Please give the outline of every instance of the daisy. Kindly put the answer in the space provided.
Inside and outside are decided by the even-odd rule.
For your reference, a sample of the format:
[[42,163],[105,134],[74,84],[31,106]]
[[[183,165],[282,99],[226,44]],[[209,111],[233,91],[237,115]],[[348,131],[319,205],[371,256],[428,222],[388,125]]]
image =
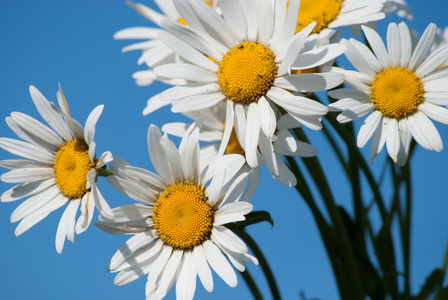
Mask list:
[[150,126],[148,132],[148,148],[151,161],[159,175],[143,169],[132,166],[116,156],[111,166],[114,175],[107,178],[111,186],[140,203],[122,206],[114,209],[114,218],[99,217],[102,222],[95,224],[104,231],[114,234],[134,234],[113,256],[108,268],[109,272],[119,272],[114,281],[115,285],[124,285],[148,273],[146,288],[147,299],[162,299],[176,281],[177,299],[193,299],[196,287],[197,275],[208,292],[213,290],[212,268],[228,285],[234,288],[237,284],[237,278],[231,264],[242,273],[245,269],[244,260],[258,265],[257,259],[249,254],[245,243],[224,225],[229,223],[244,220],[246,214],[252,210],[251,203],[239,201],[247,179],[247,174],[237,172],[241,167],[244,160],[241,155],[227,155],[201,169],[198,140],[199,130],[195,122],[187,131],[178,149],[154,124]]
[[[275,134],[277,139],[273,142],[260,131],[260,145],[257,154],[260,158],[260,162],[265,162],[268,169],[275,180],[284,185],[291,187],[297,184],[295,176],[288,168],[279,154],[291,156],[308,157],[317,155],[317,151],[312,145],[296,140],[289,130],[303,126],[288,114],[283,115],[277,110],[278,124]],[[187,116],[195,120],[202,120],[203,126],[199,134],[199,140],[208,143],[200,149],[201,153],[201,157],[205,163],[209,162],[219,157],[219,145],[222,139],[225,122],[225,104],[220,104],[211,108],[187,113]],[[229,154],[240,154],[245,156],[245,144],[240,143],[236,135],[235,129],[233,129],[224,153]],[[179,122],[165,124],[162,128],[162,131],[175,136],[183,137],[191,124]],[[251,170],[248,185],[244,196],[250,198],[255,191],[259,182],[260,170],[258,166]],[[244,141],[244,136],[239,140]],[[243,134],[246,131],[240,130]]]
[[302,95],[291,93],[296,92],[306,93],[325,90],[339,85],[343,80],[341,74],[334,73],[302,74],[289,75],[293,64],[301,68],[311,68],[321,65],[343,53],[345,47],[337,44],[320,47],[319,52],[302,52],[303,44],[313,28],[314,22],[297,34],[294,34],[298,15],[299,1],[290,1],[287,7],[287,1],[255,0],[242,1],[228,0],[218,1],[224,18],[202,2],[191,0],[185,1],[175,0],[174,5],[190,26],[186,27],[167,19],[162,20],[162,24],[171,35],[167,33],[160,33],[158,37],[188,62],[183,64],[169,64],[160,66],[154,69],[157,75],[174,78],[188,79],[191,83],[169,89],[160,95],[161,101],[169,101],[173,104],[172,111],[182,113],[200,110],[225,102],[226,106],[225,127],[219,153],[225,152],[233,127],[240,144],[244,144],[247,162],[252,169],[260,164],[257,149],[260,144],[260,131],[270,140],[276,140],[277,119],[276,112],[279,107],[306,127],[316,130],[322,129],[321,119],[328,111],[327,107]]
[[408,19],[409,20],[413,20],[413,15],[410,9],[407,4],[404,0],[386,0],[384,3],[383,11],[386,15],[390,15],[397,14],[399,17]]
[[296,32],[302,30],[312,22],[316,22],[316,25],[313,29],[313,33],[322,33],[329,29],[336,29],[342,27],[360,24],[384,19],[385,15],[382,11],[385,0],[307,0],[301,0],[298,19],[297,18]]
[[412,137],[424,148],[430,150],[441,151],[443,147],[441,138],[431,119],[448,125],[448,110],[442,106],[448,104],[448,67],[439,68],[446,59],[448,52],[448,46],[443,47],[430,54],[435,38],[436,26],[430,23],[413,51],[411,43],[411,34],[405,23],[396,24],[392,23],[388,26],[387,38],[387,50],[379,35],[373,29],[366,27],[362,28],[370,45],[373,49],[373,53],[363,44],[352,39],[340,41],[347,46],[346,56],[359,72],[334,69],[345,75],[345,82],[356,90],[345,88],[329,92],[329,96],[340,100],[330,105],[331,110],[343,111],[337,118],[340,123],[350,122],[371,113],[365,120],[360,129],[357,140],[358,147],[363,147],[372,136],[371,155],[371,161],[379,153],[385,144],[389,155],[398,165],[403,166],[408,158],[409,147]]
[[[112,160],[111,152],[104,152],[99,159],[96,158],[94,137],[95,127],[103,109],[103,105],[98,106],[90,113],[84,128],[70,116],[69,106],[61,88],[57,93],[57,97],[61,110],[47,100],[35,87],[31,85],[30,93],[36,107],[43,119],[50,125],[51,129],[32,117],[19,112],[13,112],[6,120],[7,124],[16,135],[24,141],[7,138],[0,138],[0,147],[13,154],[25,158],[0,161],[0,166],[10,171],[3,174],[1,180],[8,183],[20,183],[2,194],[1,202],[9,202],[30,197],[17,207],[11,216],[11,222],[21,221],[14,232],[17,236],[25,232],[52,212],[66,204],[68,204],[60,220],[56,235],[56,251],[61,254],[66,237],[74,243],[74,233],[80,234],[87,229],[91,221],[95,206],[104,216],[113,217],[112,211],[101,194],[96,184],[99,169]],[[75,225],[76,214],[80,206],[81,213]]]
[[[158,76],[151,69],[159,65],[181,61],[180,57],[168,47],[158,38],[158,34],[164,31],[161,27],[161,22],[163,18],[168,17],[176,21],[181,24],[186,25],[185,21],[179,14],[173,4],[172,0],[154,0],[160,12],[158,12],[143,4],[129,1],[126,3],[142,16],[159,27],[132,27],[123,29],[114,34],[114,39],[140,39],[145,41],[132,44],[123,48],[121,52],[126,52],[134,50],[141,50],[142,54],[138,60],[138,65],[145,64],[149,69],[136,72],[133,75],[137,85],[142,86],[150,85],[155,81],[159,81],[171,84],[181,84],[185,82],[184,80],[175,80]],[[209,5],[214,5],[212,1],[204,1]]]

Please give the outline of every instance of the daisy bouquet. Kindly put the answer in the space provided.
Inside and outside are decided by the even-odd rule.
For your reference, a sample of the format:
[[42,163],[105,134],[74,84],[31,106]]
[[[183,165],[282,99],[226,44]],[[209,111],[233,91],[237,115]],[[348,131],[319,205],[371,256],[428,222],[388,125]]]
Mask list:
[[[150,123],[162,114],[161,126],[151,124],[145,128],[144,148],[148,155],[135,157],[113,148],[97,156],[96,126],[105,107],[114,106],[106,100],[88,115],[84,127],[73,116],[61,86],[56,95],[57,105],[49,100],[33,85],[29,89],[32,100],[43,122],[22,112],[12,112],[5,123],[16,137],[0,137],[0,147],[13,156],[0,160],[0,167],[7,170],[0,177],[3,182],[14,185],[1,193],[2,206],[14,206],[8,202],[22,201],[11,214],[10,222],[18,222],[14,235],[21,235],[63,206],[56,228],[55,249],[61,255],[66,238],[74,243],[75,233],[94,232],[96,241],[106,237],[114,242],[115,248],[108,246],[108,272],[117,273],[113,282],[117,287],[143,281],[141,299],[194,299],[200,284],[214,298],[216,282],[225,282],[224,288],[246,286],[244,297],[259,299],[289,299],[292,295],[320,297],[328,282],[318,281],[319,288],[310,295],[303,284],[280,284],[287,279],[305,277],[308,270],[293,268],[301,253],[294,242],[264,249],[258,239],[286,221],[285,214],[295,215],[291,203],[300,203],[312,222],[334,288],[331,299],[448,299],[448,288],[445,277],[448,261],[448,248],[440,256],[438,266],[428,268],[417,284],[413,278],[413,244],[413,220],[419,212],[412,210],[418,202],[433,200],[414,196],[423,194],[414,188],[412,159],[428,152],[442,152],[443,148],[443,126],[448,124],[448,46],[445,32],[431,22],[419,33],[405,23],[415,18],[406,2],[399,0],[155,0],[149,3],[126,3],[134,10],[153,24],[120,29],[113,38],[139,40],[123,48],[123,52],[142,51],[137,63],[144,67],[132,75],[138,86],[146,86],[148,101],[142,107],[143,119]],[[263,195],[263,190],[294,190],[290,197]],[[304,228],[300,221],[282,235],[292,239]],[[446,230],[440,229],[439,240],[447,245]],[[126,127],[139,116],[131,116],[119,126]],[[273,260],[291,267],[280,269],[269,262]],[[104,233],[128,236],[121,241]],[[299,239],[299,247],[306,247],[307,240]],[[99,216],[94,226],[89,226],[95,214]],[[96,243],[91,243],[89,251],[96,252]],[[389,19],[399,20],[383,25]]]

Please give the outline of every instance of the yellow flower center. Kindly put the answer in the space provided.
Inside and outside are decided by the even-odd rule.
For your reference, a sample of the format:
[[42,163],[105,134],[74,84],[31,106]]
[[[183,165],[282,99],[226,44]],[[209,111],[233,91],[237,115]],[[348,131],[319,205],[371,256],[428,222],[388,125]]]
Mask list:
[[424,101],[424,94],[423,85],[420,79],[410,70],[400,67],[389,67],[376,75],[371,87],[371,99],[376,108],[384,115],[389,117],[398,118],[404,117],[408,114],[413,113],[417,108],[420,103]]
[[89,148],[85,142],[80,140],[74,140],[64,144],[58,151],[54,163],[54,172],[55,180],[59,188],[63,195],[71,199],[80,199],[87,191],[86,187],[87,181],[87,173],[96,167],[91,162],[89,156]]
[[239,142],[236,134],[235,127],[233,126],[229,140],[228,144],[226,147],[226,153],[229,154],[239,154],[244,156],[245,154],[245,152]]
[[296,29],[296,32],[299,32],[312,22],[315,20],[316,24],[312,32],[313,33],[318,33],[323,29],[328,27],[328,24],[332,22],[338,16],[343,0],[301,0],[300,3],[299,12]]
[[201,244],[210,237],[213,226],[214,218],[214,211],[208,203],[203,190],[194,184],[182,183],[178,183],[167,188],[159,197],[153,210],[153,220],[159,237],[167,244],[178,249],[189,249]]
[[277,67],[274,60],[275,58],[272,51],[264,46],[256,42],[245,42],[234,47],[228,51],[220,61],[217,75],[219,84],[222,92],[233,102],[240,102],[244,104],[248,104],[252,102],[257,102],[260,97],[264,96],[273,84],[277,74]]

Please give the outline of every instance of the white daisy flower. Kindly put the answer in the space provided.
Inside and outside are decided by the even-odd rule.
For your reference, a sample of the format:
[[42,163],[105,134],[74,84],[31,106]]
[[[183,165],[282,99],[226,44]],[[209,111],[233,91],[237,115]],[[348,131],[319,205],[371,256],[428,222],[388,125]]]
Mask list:
[[[186,80],[175,80],[158,76],[151,69],[159,65],[181,61],[180,57],[168,47],[158,38],[158,34],[164,31],[161,27],[161,22],[163,18],[168,17],[184,25],[187,24],[177,11],[173,4],[172,0],[154,0],[155,3],[161,12],[158,12],[143,4],[129,1],[126,3],[138,13],[159,27],[134,27],[126,28],[115,33],[114,39],[122,39],[143,40],[145,41],[132,44],[123,48],[121,52],[126,52],[134,50],[141,50],[142,54],[138,60],[138,65],[145,64],[150,69],[146,70],[138,71],[132,75],[137,85],[142,86],[150,85],[155,81],[159,81],[171,84],[183,84]],[[205,1],[207,4],[212,6],[214,1]]]
[[161,101],[169,101],[173,104],[172,111],[182,113],[205,109],[222,102],[226,102],[226,112],[225,127],[219,154],[224,153],[234,126],[239,141],[245,148],[247,162],[252,169],[260,164],[257,149],[262,141],[260,135],[274,141],[277,125],[276,111],[279,106],[306,127],[316,130],[322,129],[321,116],[327,113],[327,107],[317,102],[291,92],[312,92],[325,90],[339,85],[343,80],[341,74],[334,73],[302,74],[289,75],[292,65],[300,69],[311,68],[321,65],[343,53],[345,47],[338,44],[319,47],[319,51],[310,53],[302,51],[306,38],[313,29],[314,22],[300,32],[295,34],[299,5],[299,1],[289,1],[253,0],[244,1],[228,0],[218,1],[224,19],[212,9],[201,2],[192,0],[185,1],[175,0],[174,5],[190,26],[185,27],[166,18],[161,24],[172,34],[160,33],[159,38],[190,63],[164,65],[153,69],[159,76],[187,79],[191,82],[185,86],[173,87],[160,95]]
[[371,161],[379,153],[385,144],[389,155],[399,166],[404,165],[408,157],[409,147],[412,137],[424,148],[430,150],[441,151],[443,147],[441,138],[431,119],[448,125],[448,109],[441,107],[448,104],[448,67],[439,68],[448,56],[448,46],[443,47],[430,54],[435,38],[436,26],[430,23],[413,51],[411,43],[411,34],[405,23],[396,24],[392,23],[388,26],[387,38],[387,50],[379,35],[373,29],[366,27],[362,28],[372,49],[373,53],[363,44],[355,40],[341,40],[347,47],[346,56],[352,64],[360,72],[335,69],[345,75],[345,82],[356,90],[345,88],[329,92],[329,96],[340,100],[330,105],[331,110],[343,111],[337,118],[340,123],[349,122],[362,117],[372,112],[365,120],[359,132],[357,140],[358,147],[363,147],[372,136],[371,155]]
[[131,166],[116,156],[111,166],[114,175],[107,178],[111,186],[140,203],[118,207],[113,210],[115,215],[113,219],[100,217],[101,223],[95,224],[104,231],[114,234],[135,234],[114,255],[108,268],[110,272],[119,272],[114,281],[115,285],[123,285],[147,274],[146,295],[148,299],[162,299],[176,281],[177,299],[193,299],[196,287],[197,275],[208,292],[213,291],[213,280],[210,267],[229,285],[234,288],[237,284],[237,277],[231,265],[243,273],[245,269],[244,260],[258,265],[257,259],[249,254],[245,243],[224,225],[228,223],[244,220],[253,207],[250,203],[240,201],[247,179],[247,173],[237,172],[245,161],[241,155],[226,155],[201,170],[198,140],[199,129],[195,122],[187,131],[178,149],[156,126],[150,125],[148,132],[148,147],[150,159],[158,175],[147,170]]
[[[277,138],[274,142],[264,135],[263,131],[260,131],[260,144],[257,153],[260,162],[265,162],[274,179],[280,183],[287,186],[295,186],[297,183],[295,176],[288,168],[279,154],[291,156],[308,157],[317,155],[317,151],[312,145],[296,140],[294,136],[289,132],[289,129],[296,128],[303,126],[288,114],[283,115],[277,109],[276,111],[278,122],[277,130],[275,134]],[[208,143],[200,149],[201,153],[201,157],[205,163],[209,162],[219,157],[219,145],[222,139],[225,122],[225,104],[220,104],[208,109],[186,113],[187,116],[194,120],[202,120],[203,126],[199,134],[199,140]],[[239,140],[244,141],[244,137],[237,138],[234,127],[225,150],[225,154],[238,154],[245,155],[245,145],[240,143]],[[190,124],[179,122],[174,123],[167,123],[162,127],[162,131],[175,136],[182,137],[185,135]],[[258,166],[251,170],[248,185],[244,196],[250,198],[256,190],[261,172]],[[242,134],[246,131],[241,130]]]
[[[98,170],[112,160],[111,152],[104,152],[99,159],[96,158],[94,137],[95,127],[103,109],[103,105],[98,106],[90,113],[84,128],[70,116],[69,106],[61,88],[58,92],[57,96],[61,111],[44,97],[35,87],[31,85],[30,93],[36,107],[43,119],[50,125],[51,129],[32,117],[19,112],[13,112],[6,120],[7,124],[16,135],[24,141],[7,138],[0,138],[0,148],[25,159],[0,160],[0,166],[11,171],[1,174],[1,180],[8,183],[20,183],[2,194],[1,201],[8,202],[15,201],[26,197],[30,197],[16,208],[10,217],[13,223],[21,220],[14,233],[18,236],[23,233],[57,209],[67,204],[58,226],[55,243],[57,252],[61,254],[66,237],[74,243],[74,233],[80,234],[87,229],[91,221],[95,206],[103,216],[113,217],[113,213],[96,185]],[[81,214],[75,225],[76,214],[80,206]]]
[[297,20],[297,25],[296,32],[303,30],[310,22],[316,22],[316,25],[313,30],[313,33],[319,33],[331,29],[336,29],[342,27],[366,23],[383,19],[386,15],[382,12],[384,0],[309,0],[301,0],[300,3],[299,16]]
[[407,4],[404,0],[386,0],[384,3],[384,7],[382,11],[387,15],[391,15],[395,14],[400,17],[402,18],[406,18],[408,20],[413,20],[413,16],[412,12]]

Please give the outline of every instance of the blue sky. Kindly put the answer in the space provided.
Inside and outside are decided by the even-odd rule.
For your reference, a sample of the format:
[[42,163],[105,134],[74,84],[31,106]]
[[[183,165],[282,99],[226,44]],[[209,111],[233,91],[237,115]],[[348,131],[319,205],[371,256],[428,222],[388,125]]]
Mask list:
[[[112,37],[117,30],[133,26],[153,26],[147,20],[141,17],[121,1],[60,1],[42,0],[38,1],[0,1],[0,35],[3,41],[0,50],[0,120],[0,136],[15,138],[3,120],[13,111],[19,111],[40,119],[29,94],[29,86],[34,85],[51,101],[55,101],[59,82],[63,88],[73,116],[83,124],[91,110],[99,104],[106,104],[96,130],[97,153],[109,151],[136,166],[152,169],[147,152],[146,141],[147,127],[152,123],[161,126],[168,121],[184,120],[181,116],[171,113],[167,107],[145,118],[141,113],[148,98],[167,87],[159,83],[148,87],[137,87],[131,76],[135,71],[145,68],[136,64],[139,52],[121,53],[121,49],[130,41],[115,41]],[[64,209],[59,209],[18,238],[14,234],[15,225],[9,222],[10,215],[21,201],[14,203],[0,203],[0,299],[28,299],[31,295],[37,299],[143,299],[146,277],[119,288],[113,285],[115,275],[105,271],[110,259],[127,237],[109,235],[92,226],[84,233],[75,237],[75,245],[67,241],[61,255],[57,254],[54,243],[57,226]],[[298,299],[302,290],[308,298],[338,299],[337,290],[329,263],[310,211],[294,189],[285,187],[272,180],[267,170],[262,168],[262,181],[252,201],[256,210],[268,210],[276,223],[272,229],[268,223],[251,226],[249,230],[268,258],[284,299]],[[419,289],[430,271],[441,264],[448,235],[446,186],[448,175],[448,152],[435,153],[418,148],[412,162],[414,201],[413,207],[411,260],[413,291]],[[338,204],[349,207],[350,203],[348,186],[332,153],[327,151],[321,132],[307,131],[331,182]],[[431,21],[441,27],[448,26],[440,0],[410,0],[409,4],[415,15],[414,21],[407,23],[421,33]],[[251,294],[240,276],[237,288],[230,288],[214,273],[215,290],[211,295],[197,282],[196,299],[249,299]],[[110,188],[104,178],[100,178],[98,185],[112,208],[133,202],[127,198]],[[263,295],[270,297],[266,283],[259,267],[249,266],[250,271],[261,286]],[[384,37],[389,21],[401,21],[397,18],[388,18],[379,23],[378,32]],[[387,155],[384,150],[371,166],[378,172]],[[448,127],[436,124],[443,139],[447,145]],[[0,182],[0,194],[13,186]],[[0,160],[14,157],[0,149]],[[167,299],[175,299],[174,289],[168,294]],[[369,144],[361,151],[367,156],[369,152]],[[152,5],[150,0],[143,4]]]

